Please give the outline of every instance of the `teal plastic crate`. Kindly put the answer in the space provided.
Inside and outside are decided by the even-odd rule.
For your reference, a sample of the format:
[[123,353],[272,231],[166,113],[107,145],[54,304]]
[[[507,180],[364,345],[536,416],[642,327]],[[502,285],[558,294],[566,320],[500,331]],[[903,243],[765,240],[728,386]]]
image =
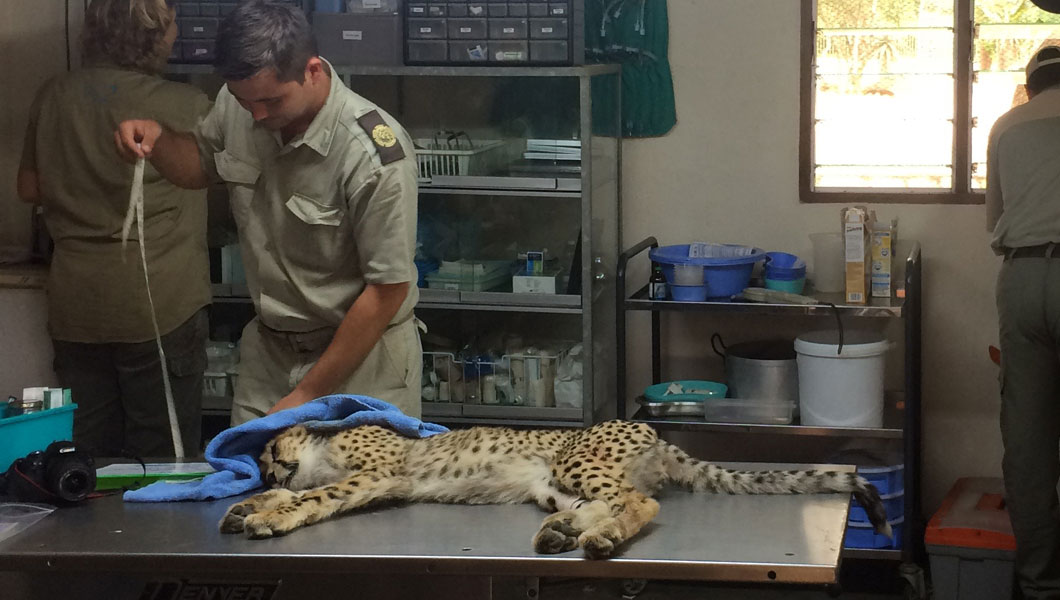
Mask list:
[[36,450],[44,450],[52,441],[72,440],[73,416],[77,404],[70,404],[62,407],[0,419],[0,471],[5,471],[16,460]]

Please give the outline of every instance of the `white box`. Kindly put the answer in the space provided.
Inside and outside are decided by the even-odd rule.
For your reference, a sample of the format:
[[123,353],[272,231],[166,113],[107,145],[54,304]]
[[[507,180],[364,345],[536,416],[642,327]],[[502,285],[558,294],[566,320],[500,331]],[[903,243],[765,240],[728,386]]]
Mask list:
[[559,270],[539,275],[527,275],[524,270],[518,274],[514,275],[512,279],[513,293],[529,293],[556,294],[557,285],[559,277]]

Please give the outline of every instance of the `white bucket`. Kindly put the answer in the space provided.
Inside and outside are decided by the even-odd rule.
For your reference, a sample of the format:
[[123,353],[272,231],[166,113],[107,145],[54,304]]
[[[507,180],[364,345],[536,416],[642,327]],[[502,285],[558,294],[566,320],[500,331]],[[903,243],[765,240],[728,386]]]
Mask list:
[[842,354],[837,354],[839,347],[839,332],[835,330],[805,333],[796,339],[794,345],[797,355],[801,424],[815,426],[879,428],[883,426],[885,354],[892,345],[878,334],[862,331],[844,331]]

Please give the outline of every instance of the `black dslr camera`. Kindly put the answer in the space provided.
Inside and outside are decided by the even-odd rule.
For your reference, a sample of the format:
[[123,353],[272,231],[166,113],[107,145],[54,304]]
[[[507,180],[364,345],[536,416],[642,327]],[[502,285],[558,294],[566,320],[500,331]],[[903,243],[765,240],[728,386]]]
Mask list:
[[13,462],[9,469],[0,478],[0,495],[27,502],[39,502],[51,504],[72,504],[82,500],[95,489],[96,479],[94,461],[88,453],[78,450],[71,441],[57,441],[52,443],[43,451],[35,451]]

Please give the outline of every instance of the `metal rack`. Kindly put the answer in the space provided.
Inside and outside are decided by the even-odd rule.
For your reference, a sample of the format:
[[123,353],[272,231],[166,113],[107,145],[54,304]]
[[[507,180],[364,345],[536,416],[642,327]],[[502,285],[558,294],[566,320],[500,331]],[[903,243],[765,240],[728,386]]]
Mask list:
[[628,418],[634,421],[645,422],[660,430],[802,436],[830,436],[862,439],[871,438],[902,439],[904,470],[904,509],[903,542],[901,550],[843,549],[844,557],[895,560],[902,560],[902,576],[909,579],[921,577],[918,563],[922,564],[924,556],[922,541],[924,525],[921,515],[921,313],[922,267],[920,244],[914,244],[906,260],[905,298],[872,298],[868,305],[849,305],[842,302],[842,294],[813,294],[822,304],[810,305],[741,302],[682,302],[650,300],[645,286],[627,295],[627,267],[631,259],[660,245],[654,237],[648,237],[619,255],[617,274],[617,371],[620,375],[617,384],[617,413],[619,418],[627,418],[626,351],[626,320],[628,311],[649,311],[651,315],[651,343],[652,383],[662,382],[661,347],[661,313],[670,311],[785,316],[808,315],[833,316],[837,310],[841,317],[901,319],[904,326],[904,391],[886,395],[884,428],[855,428],[785,425],[710,423],[694,417],[651,417],[642,409]]

